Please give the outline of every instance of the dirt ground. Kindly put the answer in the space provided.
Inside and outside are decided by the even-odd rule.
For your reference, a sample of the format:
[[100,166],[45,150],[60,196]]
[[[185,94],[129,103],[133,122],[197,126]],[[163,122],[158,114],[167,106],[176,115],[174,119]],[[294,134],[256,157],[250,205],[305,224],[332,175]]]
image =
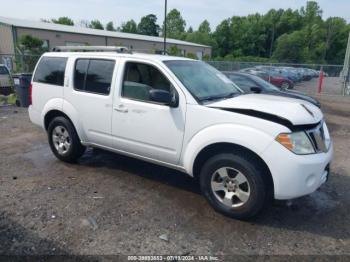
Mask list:
[[[185,174],[129,158],[102,151],[89,150],[78,164],[65,164],[57,160],[50,151],[45,133],[39,128],[31,124],[28,118],[27,110],[14,107],[0,107],[0,255],[51,254],[110,255],[116,254],[133,255],[137,254],[150,255],[170,254],[175,255],[231,255],[235,254],[248,255],[289,255],[293,254],[306,255],[350,255],[350,98],[324,96],[320,98],[335,145],[335,157],[329,182],[312,195],[289,202],[278,202],[252,221],[244,222],[231,219],[214,212],[199,192],[197,184]],[[159,238],[165,234],[169,241]]]

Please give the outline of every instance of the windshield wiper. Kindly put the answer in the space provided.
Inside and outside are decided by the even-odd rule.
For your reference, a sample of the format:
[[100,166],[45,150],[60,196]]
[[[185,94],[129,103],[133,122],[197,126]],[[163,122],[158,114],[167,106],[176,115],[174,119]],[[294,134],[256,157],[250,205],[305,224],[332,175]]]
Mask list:
[[225,99],[232,98],[239,95],[239,93],[237,92],[234,92],[220,96],[211,96],[205,97],[200,99],[201,102],[206,101],[212,101]]

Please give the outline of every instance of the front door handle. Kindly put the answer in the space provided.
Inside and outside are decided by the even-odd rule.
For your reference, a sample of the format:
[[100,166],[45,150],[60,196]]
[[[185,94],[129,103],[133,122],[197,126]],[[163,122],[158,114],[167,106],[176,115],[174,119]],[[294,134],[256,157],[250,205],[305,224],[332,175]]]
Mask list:
[[124,105],[120,105],[120,106],[114,108],[115,111],[122,113],[128,113],[128,107],[127,109]]

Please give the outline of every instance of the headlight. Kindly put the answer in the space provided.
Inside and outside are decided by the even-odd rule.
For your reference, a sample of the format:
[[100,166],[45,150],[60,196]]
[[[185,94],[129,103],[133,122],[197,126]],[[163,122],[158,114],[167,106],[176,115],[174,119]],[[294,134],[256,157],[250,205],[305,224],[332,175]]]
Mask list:
[[305,132],[294,132],[296,133],[285,134],[281,134],[276,137],[276,141],[277,141],[285,147],[294,153],[300,155],[311,154],[315,153],[314,147]]

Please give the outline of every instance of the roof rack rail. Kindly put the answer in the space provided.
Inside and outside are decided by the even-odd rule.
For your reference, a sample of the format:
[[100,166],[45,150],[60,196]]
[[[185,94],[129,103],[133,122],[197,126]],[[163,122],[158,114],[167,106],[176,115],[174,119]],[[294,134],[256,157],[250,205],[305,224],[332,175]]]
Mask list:
[[118,46],[120,47],[112,46],[57,46],[52,49],[52,52],[78,52],[76,51],[83,52],[108,52],[127,53],[133,53],[126,47]]

